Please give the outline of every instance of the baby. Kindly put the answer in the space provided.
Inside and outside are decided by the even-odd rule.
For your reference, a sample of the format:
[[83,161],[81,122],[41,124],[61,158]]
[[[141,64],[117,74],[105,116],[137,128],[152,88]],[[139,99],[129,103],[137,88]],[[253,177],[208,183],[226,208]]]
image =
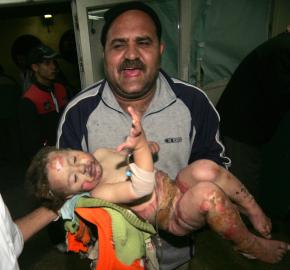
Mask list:
[[[273,263],[279,262],[290,248],[290,244],[280,241],[271,240],[271,222],[265,215],[254,199],[240,182],[223,168],[210,160],[198,160],[184,168],[179,172],[174,182],[162,171],[155,171],[152,154],[159,151],[159,146],[155,143],[148,143],[138,115],[131,106],[127,108],[132,120],[132,126],[128,137],[116,150],[108,149],[99,149],[93,154],[71,150],[57,149],[53,147],[44,148],[35,156],[27,172],[27,180],[32,183],[35,195],[44,201],[45,205],[55,210],[59,209],[65,200],[78,193],[89,192],[91,196],[119,204],[132,210],[141,218],[161,229],[180,236],[185,235],[206,225],[223,237],[231,241],[236,249],[245,255],[256,258],[264,262]],[[240,217],[238,210],[247,215],[256,230],[260,233],[262,237],[257,236],[249,231]],[[203,167],[203,170],[196,169]]]

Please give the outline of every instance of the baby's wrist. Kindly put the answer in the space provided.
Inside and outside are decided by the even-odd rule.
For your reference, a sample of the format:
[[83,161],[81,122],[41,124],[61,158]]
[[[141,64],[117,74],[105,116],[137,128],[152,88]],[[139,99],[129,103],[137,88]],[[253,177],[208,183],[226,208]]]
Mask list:
[[142,141],[136,144],[137,145],[133,148],[133,152],[136,152],[141,151],[145,149],[149,148],[149,144],[148,144],[147,140],[143,140],[145,141]]

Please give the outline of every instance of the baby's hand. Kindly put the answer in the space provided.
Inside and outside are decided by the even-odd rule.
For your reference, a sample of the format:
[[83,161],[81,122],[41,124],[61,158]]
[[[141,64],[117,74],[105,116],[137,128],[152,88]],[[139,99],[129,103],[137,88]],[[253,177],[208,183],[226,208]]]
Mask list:
[[128,110],[128,112],[130,115],[132,119],[132,125],[129,134],[126,139],[124,143],[120,144],[117,148],[117,151],[121,151],[125,149],[130,149],[134,151],[136,151],[147,143],[145,136],[144,131],[141,124],[140,118],[136,111],[131,107],[129,105]]

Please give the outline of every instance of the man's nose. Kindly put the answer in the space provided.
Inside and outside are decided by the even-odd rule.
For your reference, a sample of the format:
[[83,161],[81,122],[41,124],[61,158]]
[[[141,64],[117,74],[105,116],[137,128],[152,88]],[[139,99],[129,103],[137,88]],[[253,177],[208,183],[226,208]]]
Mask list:
[[50,68],[55,70],[58,69],[58,66],[56,62],[55,61],[55,60],[51,61],[49,63]]
[[126,53],[125,57],[130,60],[134,60],[138,58],[139,58],[139,51],[138,47],[134,44],[128,44],[126,51]]

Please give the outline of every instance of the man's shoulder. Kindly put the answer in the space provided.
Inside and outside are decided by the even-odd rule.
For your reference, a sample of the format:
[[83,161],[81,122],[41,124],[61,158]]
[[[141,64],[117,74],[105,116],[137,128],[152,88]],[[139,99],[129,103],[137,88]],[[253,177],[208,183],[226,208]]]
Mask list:
[[193,84],[183,80],[173,77],[168,76],[163,70],[161,73],[161,78],[163,77],[168,83],[173,92],[179,96],[180,96],[181,93],[181,96],[190,96],[194,95],[206,97],[206,96],[205,92],[198,87]]
[[37,100],[44,97],[49,96],[49,93],[39,88],[36,84],[32,83],[27,89],[24,93],[22,97],[33,101]]
[[94,84],[85,88],[80,92],[76,95],[73,98],[68,104],[66,108],[66,111],[76,109],[80,110],[82,108],[86,108],[91,107],[90,105],[98,103],[100,100],[100,96],[99,94],[101,90],[102,82],[98,82]]
[[173,90],[177,97],[185,103],[188,104],[195,104],[196,102],[204,104],[205,103],[211,103],[207,95],[203,90],[196,86],[187,82],[174,78],[172,80],[174,84]]

